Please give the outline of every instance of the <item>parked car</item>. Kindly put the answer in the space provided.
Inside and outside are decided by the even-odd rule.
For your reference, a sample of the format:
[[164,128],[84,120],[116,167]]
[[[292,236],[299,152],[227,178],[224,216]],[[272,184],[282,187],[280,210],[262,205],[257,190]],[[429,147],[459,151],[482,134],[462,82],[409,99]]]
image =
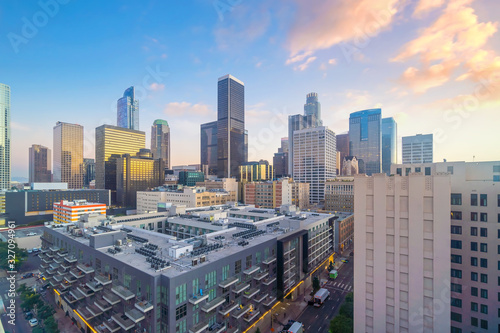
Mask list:
[[33,252],[32,249],[28,249],[27,251],[29,255],[30,254]]
[[34,252],[38,252],[39,250],[39,248],[33,248],[32,251]]
[[31,232],[26,235],[28,236],[34,236],[38,235],[34,232]]
[[35,318],[33,318],[29,320],[29,323],[31,327],[37,326],[38,324],[38,320]]
[[26,317],[24,318],[28,320],[32,319],[33,315],[34,314],[30,311],[28,312],[27,312],[23,315]]

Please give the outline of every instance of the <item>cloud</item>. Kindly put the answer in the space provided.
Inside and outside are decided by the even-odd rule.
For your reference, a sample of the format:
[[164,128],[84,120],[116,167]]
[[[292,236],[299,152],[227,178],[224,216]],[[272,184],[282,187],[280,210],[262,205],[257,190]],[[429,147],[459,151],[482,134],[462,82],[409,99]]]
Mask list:
[[260,68],[261,67],[263,62],[261,61],[255,64],[256,69],[257,68]]
[[164,90],[165,86],[164,84],[159,84],[155,82],[153,83],[149,86],[149,88],[150,90],[155,91],[160,91]]
[[414,16],[418,17],[432,10],[433,9],[441,7],[445,2],[445,0],[420,0],[417,5],[413,14]]
[[11,128],[20,131],[30,131],[30,129],[29,127],[17,122],[11,121],[10,126],[11,124]]
[[337,64],[337,60],[334,58],[330,59],[329,58],[328,64],[332,65],[336,65]]
[[308,68],[309,65],[317,59],[317,57],[313,56],[314,57],[309,57],[305,62],[295,67],[294,66],[294,70],[304,71],[304,70]]
[[211,115],[214,113],[208,105],[199,103],[195,104],[192,104],[188,102],[171,102],[166,105],[163,111],[167,115],[176,117],[181,116],[206,116]]
[[420,70],[414,67],[410,67],[401,75],[400,81],[404,84],[412,88],[415,93],[424,93],[429,89],[435,87],[440,86],[448,81],[452,73],[458,66],[460,62],[454,61],[443,62],[443,63],[430,66],[422,70]]
[[313,53],[311,52],[305,52],[301,54],[299,54],[297,55],[288,59],[287,60],[285,63],[287,65],[297,62],[299,62],[303,60],[307,57]]

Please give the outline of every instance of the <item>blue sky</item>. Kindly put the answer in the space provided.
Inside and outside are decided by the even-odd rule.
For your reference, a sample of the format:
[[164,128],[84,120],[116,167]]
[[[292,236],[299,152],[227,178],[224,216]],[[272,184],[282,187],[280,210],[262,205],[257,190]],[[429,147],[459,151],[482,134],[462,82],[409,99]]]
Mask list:
[[151,124],[158,118],[167,120],[171,127],[173,164],[199,163],[199,125],[215,119],[217,78],[229,73],[246,83],[246,126],[249,131],[250,159],[270,159],[280,144],[280,138],[287,135],[286,116],[302,112],[306,94],[313,91],[319,94],[325,124],[338,134],[347,131],[349,113],[380,105],[384,117],[394,116],[399,126],[399,137],[421,133],[436,133],[435,160],[500,160],[500,151],[495,145],[486,143],[499,141],[500,68],[498,26],[496,13],[500,12],[500,4],[492,0],[418,1],[370,0],[304,0],[250,1],[246,0],[152,1],[93,1],[43,0],[4,2],[0,9],[0,49],[0,82],[10,85],[12,90],[12,176],[27,176],[28,147],[35,143],[52,147],[52,127],[59,121],[79,123],[85,127],[85,157],[94,157],[94,128],[102,124],[116,124],[116,101],[128,86],[136,86],[140,101],[140,127],[149,137]]

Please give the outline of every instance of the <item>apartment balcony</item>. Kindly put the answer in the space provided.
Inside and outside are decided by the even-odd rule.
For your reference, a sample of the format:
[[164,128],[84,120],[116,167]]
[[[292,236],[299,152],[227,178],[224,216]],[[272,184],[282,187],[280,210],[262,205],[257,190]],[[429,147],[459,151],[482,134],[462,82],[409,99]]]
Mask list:
[[272,263],[276,261],[276,257],[272,257],[268,258],[261,263],[263,263],[267,265]]
[[268,276],[270,274],[267,272],[262,272],[254,276],[254,279],[258,281],[259,281]]
[[94,277],[95,280],[99,283],[103,285],[107,285],[111,283],[112,281],[109,277],[101,274],[96,274]]
[[219,306],[225,303],[226,301],[227,300],[223,297],[218,297],[212,300],[213,301],[208,302],[201,307],[201,310],[207,313],[208,313],[214,310]]
[[78,264],[76,267],[81,271],[86,274],[89,274],[94,272],[94,268],[91,266],[90,265]]
[[58,283],[54,278],[50,278],[49,281],[50,286],[54,288],[54,287],[58,285]]
[[106,320],[108,321],[103,322],[103,324],[111,333],[116,332],[120,330],[122,328],[112,319]]
[[42,260],[43,263],[48,264],[52,263],[53,261],[53,259],[48,257],[44,258]]
[[56,282],[61,283],[63,281],[64,277],[65,276],[61,275],[57,274],[58,275],[54,275],[53,278]]
[[77,312],[87,321],[88,321],[95,317],[90,311],[88,311],[86,307],[82,308],[77,309]]
[[94,291],[90,288],[85,285],[81,285],[77,287],[77,290],[87,297],[93,296],[94,295]]
[[60,264],[64,261],[64,259],[60,257],[55,257],[53,260],[55,263]]
[[65,278],[66,281],[71,284],[77,281],[78,280],[77,277],[73,276],[75,275],[68,274]]
[[220,310],[219,309],[219,313],[225,316],[232,311],[239,307],[239,304],[232,301],[233,302],[225,306]]
[[243,296],[248,299],[252,298],[253,296],[257,295],[260,290],[259,288],[253,288],[249,290],[244,292]]
[[295,248],[292,248],[284,252],[284,256],[286,256],[290,254],[291,252],[295,250]]
[[60,266],[57,272],[59,275],[63,275],[69,272],[67,268],[65,268],[62,266]]
[[71,290],[69,294],[74,297],[77,301],[84,299],[86,297],[82,292],[78,290],[78,288],[75,290]]
[[95,317],[101,315],[103,312],[100,308],[93,304],[86,307],[86,309]]
[[255,319],[260,313],[260,311],[252,311],[254,312],[249,312],[244,315],[243,318],[245,321],[249,323]]
[[92,282],[87,282],[86,285],[89,288],[94,292],[97,292],[103,289],[103,286],[99,283],[95,281],[90,281]]
[[131,292],[131,291],[124,287],[119,285],[116,285],[111,288],[111,291],[122,298],[122,299],[127,300],[133,299],[135,296],[135,294]]
[[154,308],[153,304],[152,304],[147,301],[141,301],[135,303],[135,308],[136,308],[142,312],[145,313],[153,309]]
[[49,249],[47,248],[42,248],[41,251],[42,255],[43,254],[49,253]]
[[241,331],[236,327],[232,327],[234,328],[231,328],[225,331],[225,333],[238,333]]
[[66,251],[61,251],[63,252],[59,252],[56,254],[60,257],[64,257],[68,255],[68,252]]
[[267,286],[275,282],[276,281],[276,277],[267,277],[269,278],[265,278],[262,282],[263,284]]
[[66,270],[72,267],[72,265],[66,261],[63,261],[62,265],[61,263],[61,267],[65,269]]
[[235,276],[234,276],[225,280],[220,283],[219,282],[219,287],[223,288],[227,288],[232,285],[238,282],[239,278]]
[[71,285],[69,283],[65,283],[64,280],[58,287],[61,293],[66,292]]
[[268,295],[268,293],[261,293],[257,295],[254,300],[258,303],[262,302]]
[[239,282],[235,287],[232,292],[239,293],[249,288],[250,288],[250,284],[245,282]]
[[134,308],[126,311],[125,310],[125,315],[131,320],[135,323],[137,323],[145,319],[144,313]]
[[189,298],[189,302],[194,305],[196,305],[203,301],[204,300],[208,299],[209,295],[207,294],[203,295],[193,295],[193,296]]
[[73,255],[68,255],[70,256],[67,256],[64,258],[66,262],[67,261],[69,263],[73,263],[77,262],[77,258]]
[[111,310],[112,306],[109,302],[103,299],[99,299],[94,302],[94,305],[98,308],[103,312],[110,310]]
[[125,315],[121,313],[118,313],[111,316],[111,317],[120,327],[126,331],[132,329],[135,325],[135,323]]
[[112,293],[106,293],[103,295],[103,299],[107,301],[109,304],[114,305],[120,302],[121,301],[119,297],[116,295]]
[[45,269],[49,268],[49,264],[47,263],[41,263],[40,268],[41,269]]
[[239,307],[234,311],[233,311],[232,315],[235,319],[239,319],[249,311],[250,309],[249,305],[245,305],[247,306]]
[[76,278],[79,279],[84,277],[86,275],[83,272],[78,269],[74,268],[70,270],[70,274]]
[[263,305],[267,306],[271,306],[276,300],[276,297],[272,296],[268,296],[263,302]]
[[243,274],[250,275],[259,271],[260,269],[260,267],[258,266],[254,266],[242,272],[245,273]]
[[54,262],[50,264],[49,267],[50,269],[54,269],[55,270],[59,268],[59,264]]
[[200,333],[205,332],[206,328],[207,330],[209,326],[208,321],[203,321],[205,322],[201,322],[194,326],[189,329],[189,332],[192,333]]
[[49,247],[49,250],[53,252],[56,252],[60,250],[60,248],[56,246],[53,246]]

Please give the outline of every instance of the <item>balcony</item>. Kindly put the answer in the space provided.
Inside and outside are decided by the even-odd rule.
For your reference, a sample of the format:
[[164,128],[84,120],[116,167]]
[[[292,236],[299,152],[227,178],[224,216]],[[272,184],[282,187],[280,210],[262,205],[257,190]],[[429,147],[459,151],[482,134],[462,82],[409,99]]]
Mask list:
[[95,275],[94,278],[97,282],[103,285],[106,285],[111,283],[112,281],[109,277],[101,274],[97,274],[99,275]]
[[125,310],[125,315],[131,320],[135,323],[137,323],[145,319],[144,313],[143,313],[138,310],[134,308],[126,311]]
[[60,264],[64,261],[63,258],[57,257],[53,259],[55,263]]
[[235,289],[234,287],[233,292],[238,293],[239,293],[249,288],[250,288],[250,284],[249,284],[245,282],[241,282],[237,284],[236,283]]
[[262,282],[263,284],[267,286],[275,282],[276,281],[276,277],[269,277],[265,279]]
[[260,311],[252,311],[254,312],[249,312],[244,315],[243,319],[247,322],[249,323],[255,319],[260,313]]
[[201,322],[194,326],[189,329],[189,332],[192,333],[201,333],[205,331],[209,326],[207,321],[203,322]]
[[73,255],[69,255],[71,256],[67,256],[64,258],[68,263],[72,263],[77,262],[77,258]]
[[70,270],[70,274],[74,276],[75,278],[79,279],[84,277],[85,276],[84,273],[83,273],[79,270],[75,268],[74,268]]
[[112,293],[106,293],[103,295],[103,299],[107,301],[109,304],[114,305],[120,302],[121,301],[119,297],[116,295]]
[[56,269],[59,267],[59,264],[54,262],[49,265],[50,268],[55,270]]
[[223,307],[220,311],[218,312],[224,316],[231,312],[232,311],[239,307],[239,304],[232,301],[232,303],[228,304],[229,305]]
[[225,303],[226,301],[226,299],[222,297],[218,297],[212,300],[213,301],[208,302],[201,307],[201,310],[207,313],[208,313],[214,310],[219,306]]
[[116,332],[120,330],[120,327],[114,320],[110,319],[104,322],[103,321],[103,325],[111,332]]
[[99,299],[94,302],[95,306],[101,310],[103,312],[110,310],[111,310],[112,306],[109,302],[103,299]]
[[254,279],[258,281],[259,281],[268,276],[270,274],[267,272],[262,272],[254,276]]
[[135,323],[126,316],[120,313],[119,313],[111,316],[111,317],[120,327],[126,331],[133,328],[135,325]]
[[85,285],[81,285],[77,287],[77,290],[82,293],[85,297],[89,297],[94,295],[94,291]]
[[47,258],[49,257],[42,259],[42,262],[46,264],[49,264],[53,262],[52,258]]
[[86,307],[86,308],[94,317],[97,316],[101,315],[103,312],[100,308],[93,304]]
[[51,246],[50,248],[49,246],[49,250],[53,252],[56,252],[60,250],[60,248],[55,246]]
[[268,296],[263,302],[263,305],[267,306],[271,306],[276,300],[276,297],[272,296]]
[[94,272],[94,268],[89,265],[78,264],[77,267],[79,270],[86,274],[89,274]]
[[86,307],[85,308],[81,308],[77,309],[77,312],[87,321],[88,321],[95,317],[90,311],[88,311]]
[[254,300],[258,303],[262,302],[268,295],[268,293],[260,293],[262,294],[258,294],[255,298]]
[[238,328],[236,327],[232,327],[234,328],[231,328],[225,331],[227,332],[224,333],[238,333],[240,332]]
[[66,281],[70,284],[71,284],[77,281],[77,278],[74,276],[70,274],[71,275],[67,275],[65,278],[65,282]]
[[70,286],[70,284],[69,283],[61,282],[63,283],[59,284],[59,287],[58,287],[61,292],[62,293],[66,291],[67,291],[67,290]]
[[247,306],[242,306],[238,307],[235,311],[233,311],[232,315],[235,319],[239,319],[249,311],[250,309],[249,305],[245,305]]
[[189,300],[190,303],[194,305],[196,305],[203,301],[204,300],[208,299],[209,295],[207,294],[203,295],[193,295]]
[[55,287],[58,283],[54,278],[50,278],[49,281],[49,283],[51,287]]
[[248,299],[252,298],[253,296],[257,295],[260,289],[258,288],[253,288],[249,290],[244,292],[243,296]]
[[152,304],[147,301],[141,301],[135,303],[135,308],[136,308],[144,313],[145,313],[153,309],[153,304]]
[[135,296],[136,295],[129,290],[122,286],[118,285],[111,287],[111,291],[122,298],[122,299],[127,300],[133,299]]
[[49,264],[47,263],[43,263],[40,265],[40,269],[45,269],[49,268]]
[[238,282],[239,278],[235,276],[234,276],[225,280],[220,283],[219,282],[219,287],[223,288],[227,288],[232,285]]
[[74,297],[77,301],[82,299],[86,297],[85,296],[82,292],[80,292],[77,287],[77,290],[72,290],[70,291],[70,295]]
[[53,278],[55,281],[59,283],[62,282],[63,278],[63,276],[58,274],[59,275],[55,275]]
[[272,263],[276,261],[276,257],[270,257],[263,261],[263,263],[267,265]]
[[64,252],[59,252],[56,254],[60,257],[64,257],[68,255],[68,252],[66,251],[62,251]]
[[87,282],[86,285],[89,288],[94,292],[97,292],[103,289],[103,287],[100,283],[93,281],[89,282]]
[[259,271],[260,269],[260,267],[258,266],[254,266],[242,272],[245,273],[243,274],[250,275]]

